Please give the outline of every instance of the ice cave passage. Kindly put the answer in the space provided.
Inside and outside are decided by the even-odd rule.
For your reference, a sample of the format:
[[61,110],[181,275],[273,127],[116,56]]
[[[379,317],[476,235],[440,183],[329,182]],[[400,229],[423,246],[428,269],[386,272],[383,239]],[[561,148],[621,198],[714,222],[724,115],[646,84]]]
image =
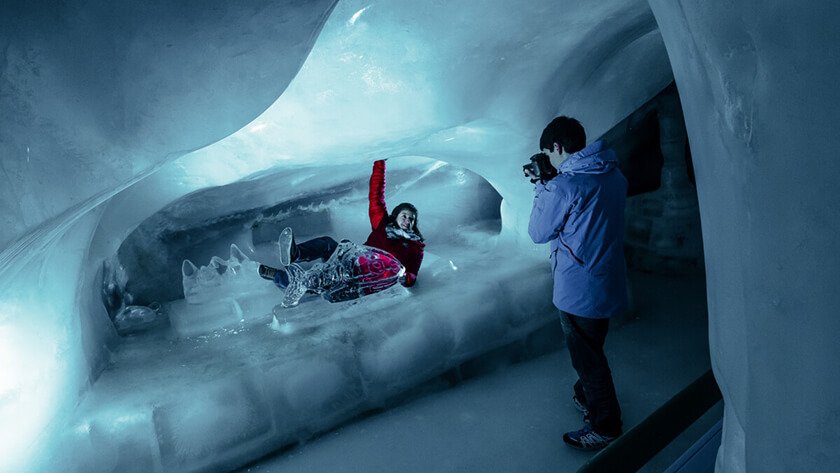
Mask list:
[[[714,466],[718,472],[836,471],[840,469],[837,359],[840,203],[834,184],[840,170],[836,155],[840,8],[836,2],[690,4],[657,0],[483,2],[480,8],[465,2],[281,1],[113,4],[83,2],[35,3],[12,0],[0,5],[0,386],[0,472],[212,471],[316,465],[334,472],[345,448],[364,453],[346,458],[371,471],[418,464],[445,470],[447,454],[423,454],[423,448],[455,431],[487,447],[457,458],[459,469],[485,472],[489,464],[514,472],[526,455],[535,466],[573,469],[587,460],[550,443],[567,407],[545,248],[531,243],[525,231],[533,192],[520,167],[535,150],[543,125],[559,114],[577,117],[591,140],[602,138],[614,145],[635,186],[628,203],[626,240],[635,308],[612,332],[617,377],[625,375],[627,422],[636,423],[710,362],[724,398],[721,440]],[[386,158],[389,166],[388,200],[416,202],[430,245],[419,284],[341,306],[310,297],[292,312],[275,311],[275,289],[253,275],[255,262],[272,259],[275,234],[288,224],[303,238],[329,232],[339,238],[364,239],[364,186],[372,161]],[[430,435],[385,449],[370,440],[404,438],[411,430]],[[516,423],[548,409],[546,424]],[[184,279],[198,289],[191,303],[184,297]],[[657,392],[636,387],[640,379],[657,380]],[[507,431],[508,456],[492,439]],[[377,463],[376,450],[388,450],[390,467]],[[462,404],[502,406],[486,410],[464,409]],[[436,430],[421,419],[445,419]]]

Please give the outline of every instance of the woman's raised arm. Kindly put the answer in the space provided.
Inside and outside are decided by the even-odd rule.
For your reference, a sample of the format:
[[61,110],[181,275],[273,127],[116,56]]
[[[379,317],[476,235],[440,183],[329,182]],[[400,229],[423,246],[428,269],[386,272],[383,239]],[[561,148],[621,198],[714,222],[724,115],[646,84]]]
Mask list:
[[374,162],[369,185],[369,216],[372,229],[376,229],[387,216],[387,209],[384,196],[386,184],[385,179],[385,173],[386,169],[384,160],[378,160]]

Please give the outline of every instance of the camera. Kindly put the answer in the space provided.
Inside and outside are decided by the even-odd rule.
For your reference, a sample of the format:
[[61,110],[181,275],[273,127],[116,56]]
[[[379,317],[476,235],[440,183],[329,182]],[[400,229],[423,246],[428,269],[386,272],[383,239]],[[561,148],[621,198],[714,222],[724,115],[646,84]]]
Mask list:
[[553,167],[547,154],[543,153],[537,153],[530,157],[530,162],[524,165],[523,166],[523,171],[530,171],[536,179],[544,183],[551,180],[558,175],[557,170]]

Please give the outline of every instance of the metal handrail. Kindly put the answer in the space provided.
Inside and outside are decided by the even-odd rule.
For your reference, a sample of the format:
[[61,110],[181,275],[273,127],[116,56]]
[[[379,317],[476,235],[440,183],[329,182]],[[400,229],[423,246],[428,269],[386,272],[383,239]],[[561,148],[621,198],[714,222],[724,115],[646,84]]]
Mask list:
[[636,472],[719,401],[722,397],[718,386],[710,369],[673,397],[640,423],[625,433],[589,460],[579,469],[577,473],[605,473]]

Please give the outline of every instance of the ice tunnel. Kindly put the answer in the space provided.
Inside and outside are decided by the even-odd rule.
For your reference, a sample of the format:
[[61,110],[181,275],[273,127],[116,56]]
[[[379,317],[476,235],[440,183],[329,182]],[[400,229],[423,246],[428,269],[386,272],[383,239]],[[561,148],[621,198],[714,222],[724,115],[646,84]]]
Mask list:
[[[0,472],[231,471],[370,412],[477,357],[509,345],[540,351],[553,316],[545,249],[531,243],[525,230],[533,194],[519,167],[535,150],[542,127],[557,114],[578,117],[591,140],[603,136],[628,158],[656,150],[658,162],[638,166],[638,198],[628,206],[627,262],[652,271],[690,266],[705,273],[709,357],[724,398],[723,430],[716,472],[834,471],[840,468],[840,382],[836,376],[840,263],[835,247],[840,230],[836,114],[840,7],[832,2],[705,4],[651,0],[580,2],[437,2],[289,1],[145,3],[11,2],[0,5],[0,468]],[[281,226],[292,225],[303,238],[327,232],[341,238],[365,238],[365,185],[372,161],[388,158],[388,203],[415,202],[430,245],[419,284],[339,307],[313,299],[290,312],[276,311],[274,289],[241,269],[276,257],[271,248]],[[202,271],[221,289],[206,289],[199,304],[187,303],[183,281]],[[668,240],[664,235],[700,225],[703,238]],[[700,215],[681,212],[693,201]]]

